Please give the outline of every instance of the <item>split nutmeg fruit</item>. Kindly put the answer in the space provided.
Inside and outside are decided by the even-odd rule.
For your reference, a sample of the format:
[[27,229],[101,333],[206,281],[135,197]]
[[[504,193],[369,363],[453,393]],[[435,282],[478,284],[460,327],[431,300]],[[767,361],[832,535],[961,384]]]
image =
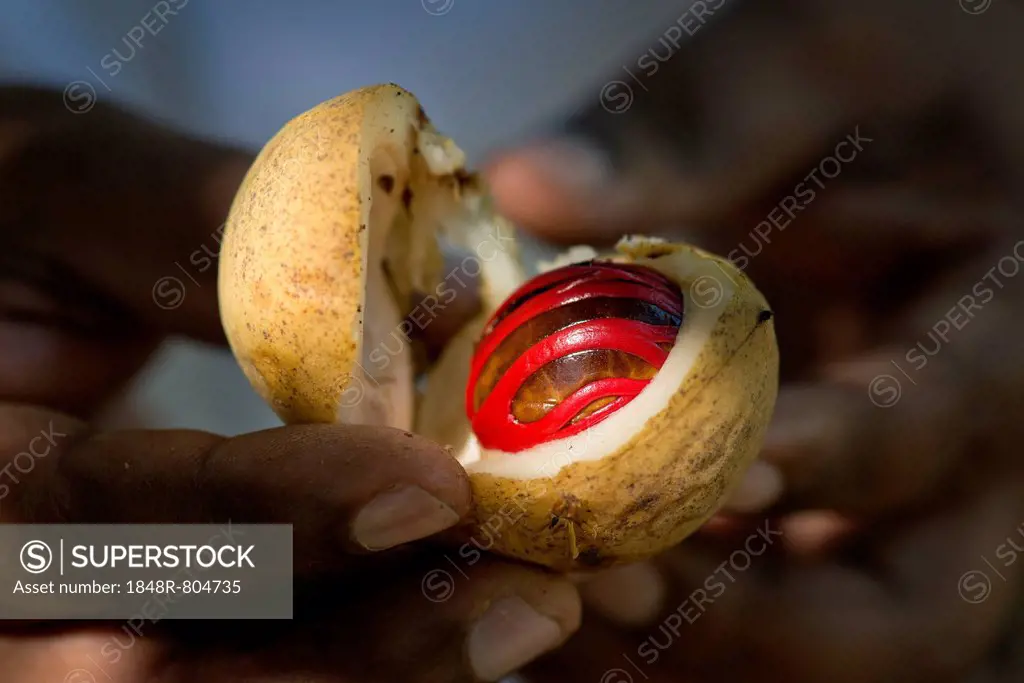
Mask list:
[[[483,181],[465,168],[463,152],[434,128],[413,95],[392,84],[359,89],[324,103],[292,120],[264,147],[245,178],[232,205],[222,246],[219,289],[223,324],[234,353],[250,382],[284,421],[291,423],[340,422],[386,425],[417,432],[450,447],[471,476],[476,508],[464,537],[484,548],[563,571],[600,567],[646,558],[682,541],[716,511],[759,450],[777,395],[778,358],[772,314],[762,295],[735,265],[691,246],[638,237],[624,238],[610,254],[579,246],[535,268],[524,263],[512,226],[492,209]],[[411,334],[461,296],[479,298],[483,310],[450,340],[440,357],[426,362]],[[462,261],[456,288],[446,261]]]

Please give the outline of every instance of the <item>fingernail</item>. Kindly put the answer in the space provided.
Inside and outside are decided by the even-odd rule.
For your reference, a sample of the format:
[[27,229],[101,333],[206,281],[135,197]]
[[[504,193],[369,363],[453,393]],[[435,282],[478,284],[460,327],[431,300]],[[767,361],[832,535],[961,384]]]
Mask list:
[[539,613],[520,597],[509,597],[493,603],[471,629],[468,640],[468,654],[471,666],[477,677],[486,681],[495,681],[525,665],[540,655],[557,646],[564,639],[561,629],[555,621]]
[[572,189],[583,192],[592,192],[601,190],[610,184],[614,175],[614,169],[609,156],[584,140],[566,139],[536,145],[526,149],[520,154],[551,182],[565,189]]
[[659,614],[664,602],[667,592],[665,581],[658,570],[649,563],[638,563],[608,570],[589,582],[581,588],[586,603],[607,618],[625,626],[641,626],[653,621]]
[[740,513],[749,513],[758,512],[765,509],[774,503],[782,493],[784,482],[783,478],[777,467],[758,459],[748,468],[737,487],[726,502],[725,507],[730,511]]
[[447,505],[418,486],[410,485],[392,489],[379,494],[360,510],[352,524],[352,535],[356,542],[369,550],[381,550],[426,537],[450,527],[458,522],[459,516]]

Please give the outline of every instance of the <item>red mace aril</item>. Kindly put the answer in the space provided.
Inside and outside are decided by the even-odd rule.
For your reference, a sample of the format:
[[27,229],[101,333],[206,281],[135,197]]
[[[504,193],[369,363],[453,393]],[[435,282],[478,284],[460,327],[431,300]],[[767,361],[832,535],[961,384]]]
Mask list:
[[561,267],[536,277],[518,289],[491,317],[473,354],[466,396],[466,412],[482,447],[512,453],[579,433],[601,422],[636,398],[663,365],[675,341],[683,318],[683,296],[678,286],[659,272],[643,266],[594,261]]

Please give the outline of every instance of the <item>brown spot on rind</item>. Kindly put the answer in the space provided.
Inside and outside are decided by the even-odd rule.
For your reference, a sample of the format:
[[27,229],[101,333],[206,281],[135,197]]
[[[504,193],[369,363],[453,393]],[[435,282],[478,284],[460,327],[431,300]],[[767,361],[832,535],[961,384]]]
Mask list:
[[645,511],[653,507],[655,503],[657,503],[660,497],[656,494],[647,494],[636,500],[636,501],[626,508],[626,514],[636,514],[634,513]]
[[395,180],[393,176],[385,174],[378,177],[377,184],[385,193],[390,194],[394,188]]

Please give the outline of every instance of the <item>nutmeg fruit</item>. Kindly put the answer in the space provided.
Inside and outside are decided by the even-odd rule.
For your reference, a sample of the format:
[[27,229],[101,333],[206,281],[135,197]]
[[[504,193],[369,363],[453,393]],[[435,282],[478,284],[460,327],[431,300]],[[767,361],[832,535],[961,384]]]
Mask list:
[[[455,419],[451,402],[444,400],[445,388],[457,381],[469,382],[472,369],[464,360],[472,340],[485,338],[489,321],[479,319],[443,355],[428,380],[423,405],[432,406],[417,423],[418,432],[456,446],[457,456],[470,474],[476,499],[475,524],[464,541],[563,571],[603,567],[643,559],[677,544],[715,513],[760,449],[778,391],[778,359],[773,316],[764,298],[735,265],[691,246],[632,236],[599,260],[622,267],[653,270],[675,286],[643,299],[657,298],[666,314],[681,310],[681,322],[663,360],[652,351],[650,358],[661,365],[639,392],[602,413],[581,431],[559,420],[565,431],[530,442],[494,443],[474,433],[475,421]],[[642,336],[641,341],[663,349],[661,337]],[[672,309],[674,290],[681,294],[682,306]],[[613,339],[604,346],[622,346],[623,340]],[[555,388],[552,403],[565,391]],[[585,331],[586,321],[575,325]]]
[[[468,471],[475,495],[475,515],[461,531],[465,543],[566,572],[643,559],[681,541],[716,511],[760,448],[777,394],[778,359],[772,314],[762,295],[735,265],[691,246],[638,237],[624,238],[612,253],[574,247],[537,275],[521,258],[513,227],[493,210],[483,182],[467,169],[457,145],[437,132],[413,96],[394,84],[361,89],[325,103],[288,123],[263,149],[238,192],[225,229],[219,282],[223,322],[232,349],[253,385],[286,422],[366,422],[411,429],[449,446]],[[408,340],[421,311],[443,308],[465,291],[451,295],[452,255],[474,264],[473,282],[483,310],[457,333],[433,365],[419,366]]]

